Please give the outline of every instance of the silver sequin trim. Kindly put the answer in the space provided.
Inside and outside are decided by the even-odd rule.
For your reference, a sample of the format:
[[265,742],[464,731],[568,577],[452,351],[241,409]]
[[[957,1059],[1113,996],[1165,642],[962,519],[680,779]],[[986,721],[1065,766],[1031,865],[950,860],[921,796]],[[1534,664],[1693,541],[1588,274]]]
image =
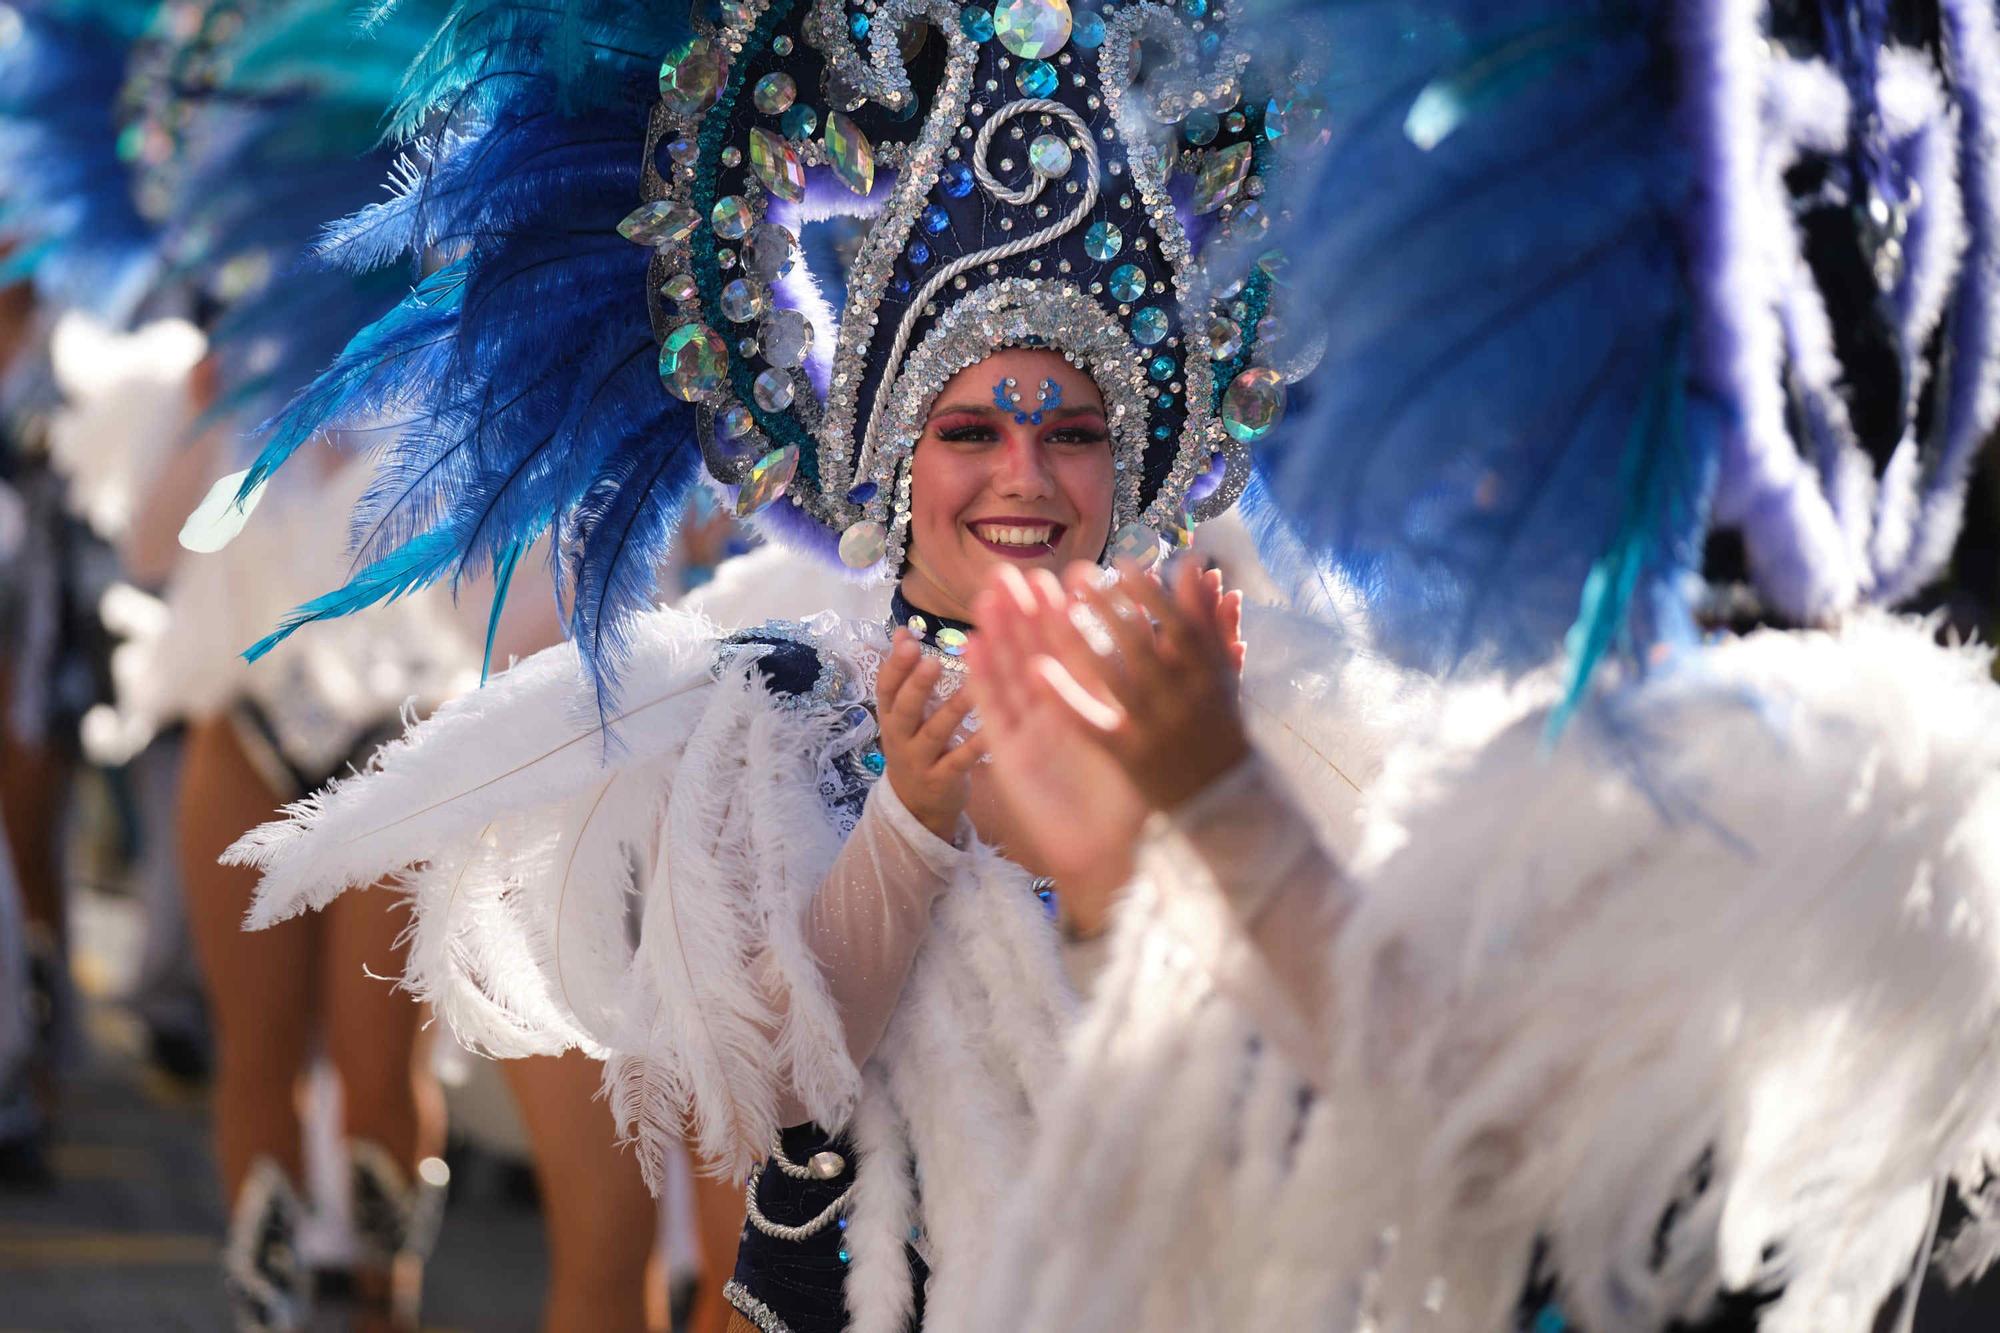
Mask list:
[[724,1284],[723,1293],[725,1300],[763,1333],[791,1333],[790,1329],[769,1307],[759,1300],[738,1282],[733,1279]]

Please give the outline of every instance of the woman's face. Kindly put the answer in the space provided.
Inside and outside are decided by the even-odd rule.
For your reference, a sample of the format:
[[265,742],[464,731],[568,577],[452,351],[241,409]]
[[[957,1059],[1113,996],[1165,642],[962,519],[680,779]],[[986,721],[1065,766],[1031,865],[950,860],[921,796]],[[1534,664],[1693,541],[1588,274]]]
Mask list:
[[1109,538],[1115,483],[1111,440],[1101,394],[1091,377],[1058,354],[1040,349],[1012,349],[996,353],[947,380],[933,405],[911,463],[911,519],[904,593],[917,606],[960,618],[993,569],[1002,564],[1058,570],[1075,561],[1098,561]]

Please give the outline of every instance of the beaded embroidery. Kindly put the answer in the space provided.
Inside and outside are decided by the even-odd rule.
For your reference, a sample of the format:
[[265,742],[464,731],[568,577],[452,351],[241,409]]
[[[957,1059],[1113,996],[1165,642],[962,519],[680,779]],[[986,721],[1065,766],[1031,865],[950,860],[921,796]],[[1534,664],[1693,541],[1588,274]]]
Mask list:
[[[1272,266],[1254,252],[1269,222],[1259,201],[1273,127],[1244,86],[1283,87],[1296,70],[1263,70],[1229,34],[1224,7],[1143,0],[1075,18],[1062,0],[1012,7],[1004,18],[948,0],[878,0],[853,14],[842,0],[736,0],[718,24],[666,59],[649,132],[644,195],[633,238],[654,247],[650,297],[669,390],[699,405],[705,462],[747,514],[783,501],[838,535],[842,561],[894,578],[904,562],[911,454],[942,382],[1001,348],[1049,348],[1093,375],[1105,397],[1119,475],[1109,556],[1147,558],[1235,500],[1247,473],[1247,438],[1225,425],[1225,386],[1255,369],[1253,406],[1266,408],[1283,387],[1260,361]],[[803,271],[802,220],[848,211],[869,220],[846,276],[846,304],[835,328]],[[1193,213],[1214,218],[1199,264],[1169,186],[1185,180]],[[1244,271],[1233,282],[1210,278],[1210,248]]]

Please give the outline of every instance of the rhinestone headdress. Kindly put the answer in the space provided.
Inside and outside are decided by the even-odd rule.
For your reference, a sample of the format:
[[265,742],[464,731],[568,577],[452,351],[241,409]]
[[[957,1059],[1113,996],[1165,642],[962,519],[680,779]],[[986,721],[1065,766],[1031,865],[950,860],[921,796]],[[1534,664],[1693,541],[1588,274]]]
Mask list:
[[[1077,7],[1060,0],[1004,0],[990,9],[931,0],[748,0],[665,61],[648,138],[645,201],[620,230],[656,250],[648,276],[665,389],[700,408],[705,463],[748,513],[788,504],[832,536],[847,566],[899,570],[909,516],[910,457],[936,393],[958,371],[1005,347],[1048,347],[1090,373],[1104,396],[1118,474],[1110,554],[1147,560],[1234,501],[1247,475],[1246,445],[1268,429],[1282,405],[1280,376],[1255,364],[1271,264],[1219,287],[1195,247],[1250,254],[1268,223],[1260,195],[1281,101],[1243,101],[1260,76],[1209,0]],[[813,272],[807,225],[845,214],[865,221],[845,274]],[[836,284],[846,291],[838,321],[819,292]]]

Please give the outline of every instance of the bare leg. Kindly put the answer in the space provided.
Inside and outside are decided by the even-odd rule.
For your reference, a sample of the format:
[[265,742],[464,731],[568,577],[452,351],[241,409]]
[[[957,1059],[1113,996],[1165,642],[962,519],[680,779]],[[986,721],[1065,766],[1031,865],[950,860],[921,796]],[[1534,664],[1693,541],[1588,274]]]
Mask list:
[[[405,951],[396,944],[406,917],[399,898],[386,891],[344,894],[324,909],[325,945],[322,959],[327,1050],[343,1087],[344,1129],[351,1144],[370,1143],[385,1151],[400,1171],[404,1189],[414,1189],[421,1161],[442,1152],[444,1133],[443,1099],[423,1060],[422,1007],[396,984],[404,969]],[[358,1288],[370,1308],[355,1324],[356,1329],[397,1327],[391,1308],[414,1313],[420,1292],[422,1253],[402,1254],[393,1277],[386,1269],[356,1272]]]
[[310,917],[297,918],[259,933],[245,933],[242,923],[258,878],[255,870],[217,865],[217,857],[242,832],[274,814],[279,802],[246,757],[228,722],[218,719],[197,723],[188,733],[180,799],[179,847],[191,929],[204,976],[216,1043],[216,1078],[213,1098],[218,1160],[226,1198],[234,1200],[255,1159],[270,1156],[296,1186],[302,1181],[301,1134],[294,1089],[306,1063],[313,1020],[313,954],[320,923]]
[[733,1312],[721,1290],[732,1275],[745,1214],[744,1192],[740,1183],[718,1180],[704,1174],[696,1174],[692,1183],[704,1272],[690,1314],[689,1333],[725,1333]]
[[600,1082],[600,1065],[578,1052],[506,1061],[504,1067],[531,1140],[550,1256],[549,1281],[543,1316],[544,1333],[648,1333],[646,1283],[657,1212],[632,1153],[615,1143],[615,1128],[606,1107],[594,1101]]

